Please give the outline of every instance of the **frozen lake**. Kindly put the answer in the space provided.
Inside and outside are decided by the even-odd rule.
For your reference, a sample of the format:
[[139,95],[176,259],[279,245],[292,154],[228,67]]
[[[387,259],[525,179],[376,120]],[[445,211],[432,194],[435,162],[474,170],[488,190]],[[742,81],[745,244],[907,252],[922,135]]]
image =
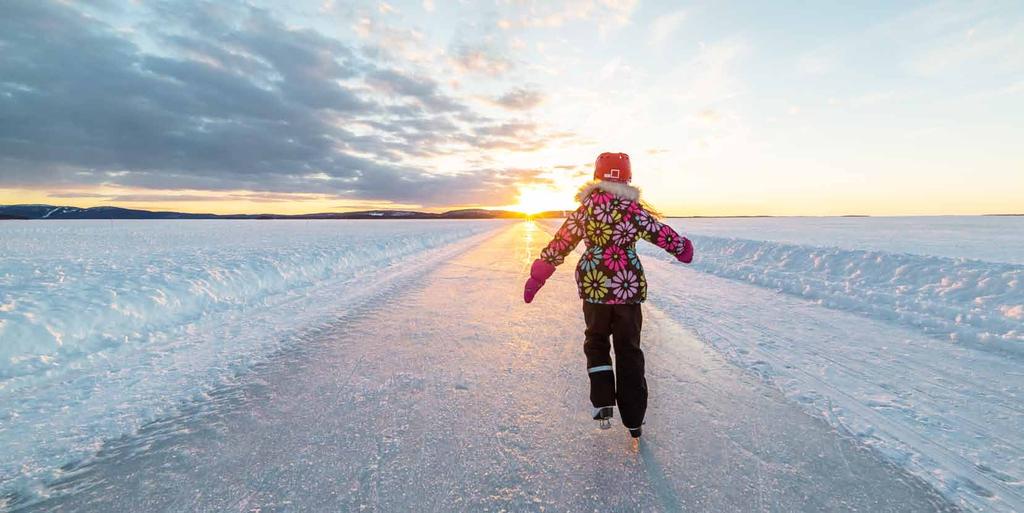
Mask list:
[[[295,361],[308,348],[334,351],[324,332],[343,339],[350,320],[365,336],[345,343],[374,364],[378,376],[397,387],[383,396],[403,405],[407,391],[437,390],[424,414],[444,425],[467,417],[489,426],[487,406],[500,404],[496,396],[474,398],[471,411],[451,410],[449,392],[473,397],[471,374],[503,391],[502,377],[516,368],[464,367],[505,358],[499,351],[532,348],[523,365],[542,357],[570,391],[577,387],[575,325],[579,320],[569,264],[558,270],[542,322],[521,306],[521,280],[548,233],[528,226],[551,228],[558,221],[367,221],[49,221],[0,223],[0,491],[16,503],[55,493],[46,483],[63,482],[61,493],[91,490],[74,477],[110,459],[111,447],[130,446],[135,471],[143,475],[156,463],[145,459],[154,423],[161,437],[207,429],[193,414],[184,427],[171,420],[184,411],[204,412],[238,387],[252,387],[251,370],[269,361]],[[688,361],[712,347],[734,365],[764,378],[791,400],[931,484],[959,506],[1007,511],[1023,503],[1020,485],[1024,464],[1018,395],[1024,392],[1024,375],[1019,374],[1024,320],[1023,217],[934,218],[784,218],[667,220],[697,243],[697,260],[683,268],[651,246],[642,250],[651,280],[649,339],[667,341],[655,351],[655,382],[687,395],[689,382],[703,383],[700,413],[661,420],[661,443],[648,457],[692,480],[700,468],[681,468],[671,455],[697,450],[682,436],[718,422],[753,430],[740,441],[744,451],[779,443],[778,468],[735,459],[735,467],[774,475],[799,456],[782,433],[761,433],[770,418],[739,420],[753,411],[794,423],[793,410],[775,398],[770,413],[754,399],[769,392],[731,370],[709,377]],[[575,427],[553,440],[524,440],[504,424],[499,433],[476,433],[461,442],[485,450],[490,437],[513,437],[523,454],[543,463],[537,475],[518,482],[515,501],[531,495],[533,478],[570,473],[586,487],[588,477],[548,459],[548,445],[590,440]],[[644,468],[652,508],[699,503],[665,472]],[[829,505],[863,493],[857,474],[880,480],[884,474],[852,469],[842,486],[805,474]],[[347,392],[361,398],[374,387],[325,382],[336,371],[325,366],[308,386],[337,388],[343,395],[317,398],[317,388],[305,394],[306,404],[345,404]],[[480,505],[526,504],[487,496],[487,487],[508,484],[469,478]],[[690,442],[725,444],[707,458],[740,458],[711,429]],[[469,352],[465,359],[435,356],[454,335]],[[359,406],[378,423],[398,414],[383,402]],[[708,404],[741,395],[744,411],[707,411]],[[366,366],[332,352],[330,357],[358,381]],[[390,367],[391,345],[414,343],[404,348],[402,368]],[[576,426],[573,410],[555,410],[555,424]],[[304,442],[297,438],[272,463],[282,465]],[[315,427],[277,425],[262,437]],[[824,445],[830,436],[809,425],[801,428]],[[376,316],[388,322],[386,336],[376,341]],[[399,500],[395,497],[349,495],[351,501]],[[96,487],[119,482],[110,466]],[[392,478],[425,470],[407,462]],[[95,509],[102,510],[118,497],[95,496]],[[274,367],[280,383],[292,383],[288,368]],[[288,487],[278,481],[259,493],[286,493]],[[689,352],[673,353],[672,340],[685,340]],[[392,311],[388,306],[399,299],[415,310]],[[443,367],[416,370],[419,361],[434,360]],[[526,332],[551,339],[539,344],[523,338]],[[519,380],[513,388],[532,391],[533,383]],[[560,407],[569,408],[580,398],[565,396]],[[760,493],[785,493],[761,482]],[[524,392],[514,396],[527,404],[536,398]],[[544,499],[565,506],[550,489]],[[474,338],[486,328],[490,345]],[[462,296],[480,297],[471,305],[460,303]],[[405,443],[399,435],[379,443]],[[712,495],[721,507],[733,500]],[[265,406],[246,402],[252,413]]]

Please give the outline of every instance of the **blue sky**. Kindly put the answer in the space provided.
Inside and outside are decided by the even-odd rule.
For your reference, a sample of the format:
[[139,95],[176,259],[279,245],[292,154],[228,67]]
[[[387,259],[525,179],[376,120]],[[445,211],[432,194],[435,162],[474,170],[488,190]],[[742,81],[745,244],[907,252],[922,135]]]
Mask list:
[[1024,176],[1024,8],[1020,2],[853,2],[849,3],[584,1],[206,2],[191,0],[171,2],[99,2],[90,4],[14,1],[1,6],[0,117],[0,203],[31,201],[84,205],[105,204],[198,211],[299,212],[377,207],[449,208],[456,206],[554,208],[571,206],[572,190],[586,179],[591,161],[600,151],[625,151],[633,157],[635,181],[660,210],[679,215],[790,214],[916,214],[1021,212]]

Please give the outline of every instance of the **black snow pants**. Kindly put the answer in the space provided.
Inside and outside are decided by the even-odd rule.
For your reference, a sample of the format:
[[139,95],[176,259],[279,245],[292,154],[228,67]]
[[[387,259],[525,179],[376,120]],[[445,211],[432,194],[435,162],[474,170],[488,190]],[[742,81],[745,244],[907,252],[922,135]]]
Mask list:
[[[598,408],[617,405],[622,422],[628,428],[640,428],[645,416],[648,394],[644,371],[644,356],[640,346],[640,336],[642,324],[641,304],[599,304],[583,302],[583,311],[586,325],[584,349],[591,386],[590,397],[593,407]],[[615,360],[614,370],[609,352],[611,348],[610,339],[614,346]]]

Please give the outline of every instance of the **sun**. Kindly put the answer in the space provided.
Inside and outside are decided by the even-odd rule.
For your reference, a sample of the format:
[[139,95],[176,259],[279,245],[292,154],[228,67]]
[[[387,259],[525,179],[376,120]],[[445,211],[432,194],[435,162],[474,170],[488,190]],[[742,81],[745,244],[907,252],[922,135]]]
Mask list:
[[513,209],[528,215],[534,215],[546,211],[563,210],[572,208],[570,200],[571,194],[549,187],[539,186],[523,185],[519,187],[518,203],[512,206]]

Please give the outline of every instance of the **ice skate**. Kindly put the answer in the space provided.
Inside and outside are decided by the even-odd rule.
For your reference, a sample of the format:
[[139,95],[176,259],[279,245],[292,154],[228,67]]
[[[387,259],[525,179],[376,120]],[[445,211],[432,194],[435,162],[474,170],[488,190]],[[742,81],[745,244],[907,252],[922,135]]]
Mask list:
[[612,407],[603,407],[601,408],[595,408],[593,417],[598,423],[599,428],[603,430],[611,429],[611,419],[613,418],[614,408]]

